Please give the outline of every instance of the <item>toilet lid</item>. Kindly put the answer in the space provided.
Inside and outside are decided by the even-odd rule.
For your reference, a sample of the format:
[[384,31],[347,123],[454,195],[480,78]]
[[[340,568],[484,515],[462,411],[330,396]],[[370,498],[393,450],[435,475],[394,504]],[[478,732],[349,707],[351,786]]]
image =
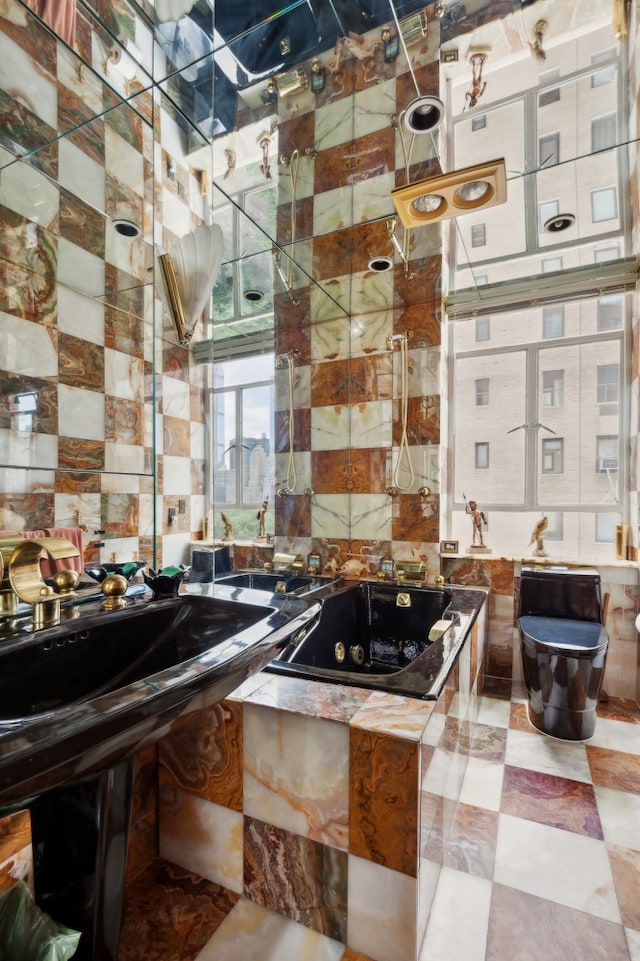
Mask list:
[[541,617],[528,615],[520,618],[519,622],[523,632],[532,640],[563,650],[592,650],[606,645],[608,641],[607,633],[600,623],[563,618]]

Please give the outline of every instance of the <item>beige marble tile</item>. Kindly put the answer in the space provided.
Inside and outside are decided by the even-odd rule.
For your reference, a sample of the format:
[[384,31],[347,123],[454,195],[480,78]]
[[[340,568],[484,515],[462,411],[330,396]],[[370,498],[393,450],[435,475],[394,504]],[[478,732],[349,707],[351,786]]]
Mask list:
[[[449,867],[442,867],[436,891],[431,916],[419,956],[419,961],[431,961],[434,957],[441,961],[485,961],[485,945],[489,916],[492,886],[489,880],[461,872]],[[461,904],[463,906],[463,921],[461,915]]]
[[354,950],[362,952],[374,961],[403,961],[415,957],[416,904],[417,890],[416,879],[351,855],[349,859],[349,905],[347,942]]

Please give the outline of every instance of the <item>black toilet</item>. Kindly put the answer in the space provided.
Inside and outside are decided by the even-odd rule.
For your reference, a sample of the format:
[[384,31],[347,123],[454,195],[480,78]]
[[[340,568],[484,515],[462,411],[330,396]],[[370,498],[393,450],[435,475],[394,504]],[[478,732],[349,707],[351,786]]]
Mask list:
[[604,675],[609,636],[602,625],[602,607],[600,577],[597,571],[589,569],[523,566],[521,574],[518,622],[525,684],[528,692],[530,721],[540,731],[560,739],[580,741],[590,738],[595,731],[596,709]]

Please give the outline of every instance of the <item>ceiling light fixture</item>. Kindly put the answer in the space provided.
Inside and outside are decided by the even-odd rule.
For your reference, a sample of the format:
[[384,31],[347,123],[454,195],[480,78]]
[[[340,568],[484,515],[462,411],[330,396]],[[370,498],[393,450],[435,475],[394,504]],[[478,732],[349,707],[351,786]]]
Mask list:
[[574,224],[576,219],[574,215],[570,213],[565,213],[563,214],[559,214],[549,219],[544,223],[543,228],[545,232],[554,233],[560,232],[566,230]]
[[430,133],[436,130],[444,118],[444,104],[438,97],[430,95],[415,97],[401,114],[403,124],[408,131],[414,134]]
[[506,202],[506,162],[502,159],[476,165],[397,188],[390,193],[400,219],[405,227],[410,228],[421,226]]

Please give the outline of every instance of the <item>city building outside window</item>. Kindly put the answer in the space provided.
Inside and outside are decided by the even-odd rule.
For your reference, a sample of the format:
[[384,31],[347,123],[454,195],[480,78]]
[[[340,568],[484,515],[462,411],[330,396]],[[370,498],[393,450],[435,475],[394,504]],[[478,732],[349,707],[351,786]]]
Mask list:
[[490,340],[490,318],[486,317],[476,318],[475,327],[475,338],[476,342],[484,342]]
[[485,470],[489,468],[489,442],[475,442],[475,468],[479,470]]
[[603,331],[618,330],[622,329],[623,323],[623,297],[620,295],[607,295],[598,299],[597,310],[597,331]]
[[601,473],[618,470],[618,461],[619,439],[617,435],[596,436],[596,472]]
[[472,117],[472,126],[471,128],[474,132],[478,130],[486,128],[487,122],[486,115],[483,114]]
[[563,407],[564,401],[564,371],[560,370],[549,370],[543,372],[543,384],[542,382],[543,397],[542,401],[543,407],[555,408],[559,408]]
[[476,224],[471,226],[471,234],[472,248],[480,247],[486,245],[486,227],[485,223]]
[[617,200],[617,189],[613,186],[594,190],[591,193],[591,199],[592,221],[596,223],[608,220],[616,219],[618,215]]
[[543,201],[538,204],[538,217],[539,231],[542,232],[545,224],[550,219],[558,216],[560,212],[559,201],[556,199],[554,200]]
[[[591,75],[591,88],[602,86],[611,82],[616,77],[616,67],[615,63],[608,63],[608,65],[599,70],[594,71]],[[616,53],[615,49],[609,49],[592,54],[591,63],[594,66],[602,63],[606,63],[615,59]]]
[[591,148],[592,152],[596,152],[612,148],[616,145],[616,115],[613,113],[593,119],[591,123]]
[[489,400],[490,382],[489,378],[480,378],[476,380],[476,406],[489,406]]
[[597,370],[597,403],[601,405],[607,405],[618,404],[619,396],[619,371],[620,369],[618,364],[609,364],[607,365],[598,365]]
[[544,339],[553,338],[559,338],[564,336],[564,304],[555,304],[543,308],[542,323],[543,321],[543,331],[542,335]]
[[561,438],[542,438],[541,455],[542,473],[547,474],[559,474],[563,473],[564,453],[564,440]]
[[555,256],[543,258],[541,264],[543,273],[559,271],[563,269],[563,260],[561,256]]
[[542,136],[539,140],[538,159],[539,167],[550,167],[558,164],[560,160],[560,137],[559,133],[553,133]]

